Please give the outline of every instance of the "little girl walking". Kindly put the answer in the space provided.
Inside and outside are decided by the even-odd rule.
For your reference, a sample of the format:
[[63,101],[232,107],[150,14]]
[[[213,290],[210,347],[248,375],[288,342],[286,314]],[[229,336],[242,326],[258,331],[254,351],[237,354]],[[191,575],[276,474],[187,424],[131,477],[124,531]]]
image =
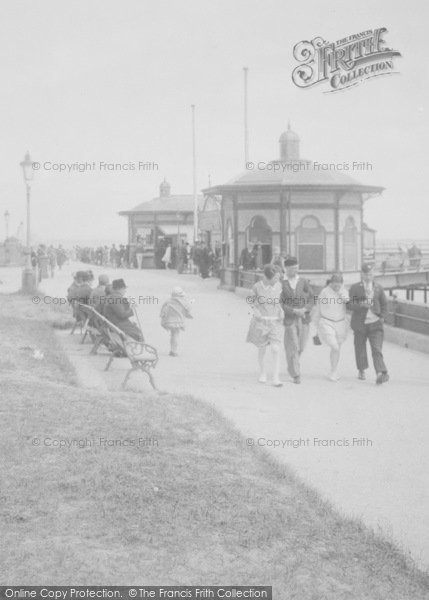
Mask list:
[[185,330],[185,318],[193,318],[190,309],[190,304],[181,287],[175,287],[172,291],[170,299],[166,301],[162,307],[160,315],[161,319],[161,325],[168,331],[170,331],[170,356],[178,356],[178,341],[180,330]]

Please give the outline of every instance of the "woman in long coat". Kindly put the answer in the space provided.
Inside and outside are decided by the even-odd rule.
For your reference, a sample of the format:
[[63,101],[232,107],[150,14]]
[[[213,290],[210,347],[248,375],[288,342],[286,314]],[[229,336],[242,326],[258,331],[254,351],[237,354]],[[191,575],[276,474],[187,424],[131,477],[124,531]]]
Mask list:
[[206,245],[204,244],[200,252],[200,273],[202,278],[204,279],[209,277],[210,263],[210,256],[209,251]]

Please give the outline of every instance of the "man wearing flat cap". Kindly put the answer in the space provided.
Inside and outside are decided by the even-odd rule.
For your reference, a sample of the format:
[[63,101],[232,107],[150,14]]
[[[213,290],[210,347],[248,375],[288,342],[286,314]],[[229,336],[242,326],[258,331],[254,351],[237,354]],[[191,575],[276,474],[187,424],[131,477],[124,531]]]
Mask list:
[[358,371],[358,379],[365,380],[365,371],[368,367],[367,345],[369,339],[376,376],[376,383],[379,385],[388,381],[389,377],[382,350],[384,335],[384,321],[388,313],[387,300],[385,293],[382,287],[374,281],[374,274],[371,265],[363,264],[361,271],[361,282],[352,285],[349,291],[350,300],[348,305],[352,312],[351,325],[354,335],[355,358]]
[[128,300],[125,296],[126,289],[126,285],[123,279],[112,280],[112,290],[110,294],[104,298],[105,303],[103,313],[104,317],[129,336],[138,341],[144,341],[142,333],[135,323],[131,322],[129,317],[133,316],[133,312],[131,308]]
[[300,356],[304,349],[307,342],[309,333],[310,313],[312,307],[314,303],[314,296],[313,291],[308,280],[298,275],[298,262],[296,258],[292,257],[287,257],[284,262],[285,270],[285,277],[283,281],[280,302],[284,312],[284,321],[285,329],[284,342],[288,368],[288,371],[295,384],[301,383]]

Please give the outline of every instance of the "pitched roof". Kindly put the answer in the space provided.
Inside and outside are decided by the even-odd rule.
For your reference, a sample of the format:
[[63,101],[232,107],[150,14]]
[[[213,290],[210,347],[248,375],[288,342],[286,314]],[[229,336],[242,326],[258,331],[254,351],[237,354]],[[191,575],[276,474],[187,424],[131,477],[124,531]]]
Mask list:
[[[194,208],[194,199],[193,195],[188,194],[186,195],[173,195],[161,197],[156,197],[151,200],[143,202],[129,210],[119,212],[120,215],[127,215],[133,213],[173,212],[193,212]],[[198,195],[198,205],[200,209],[203,207],[204,199],[203,195]]]
[[215,193],[220,191],[224,188],[270,187],[305,187],[310,186],[331,188],[336,187],[343,187],[357,188],[362,191],[369,190],[382,192],[382,187],[363,185],[346,171],[335,169],[323,169],[317,166],[322,163],[316,163],[302,159],[289,162],[273,161],[269,163],[263,163],[263,168],[257,168],[258,163],[252,163],[256,168],[246,170],[222,185],[212,187],[211,191]]

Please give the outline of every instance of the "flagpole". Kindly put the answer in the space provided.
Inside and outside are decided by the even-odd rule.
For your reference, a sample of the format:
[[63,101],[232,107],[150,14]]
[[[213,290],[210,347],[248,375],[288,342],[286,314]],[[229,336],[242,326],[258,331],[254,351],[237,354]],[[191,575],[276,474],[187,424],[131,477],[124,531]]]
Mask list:
[[244,152],[245,168],[249,160],[249,151],[248,128],[248,72],[248,68],[244,66],[243,70],[244,74]]
[[192,117],[192,139],[193,161],[193,187],[194,209],[194,242],[198,241],[198,202],[197,185],[196,162],[196,147],[195,124],[195,105],[191,105]]

